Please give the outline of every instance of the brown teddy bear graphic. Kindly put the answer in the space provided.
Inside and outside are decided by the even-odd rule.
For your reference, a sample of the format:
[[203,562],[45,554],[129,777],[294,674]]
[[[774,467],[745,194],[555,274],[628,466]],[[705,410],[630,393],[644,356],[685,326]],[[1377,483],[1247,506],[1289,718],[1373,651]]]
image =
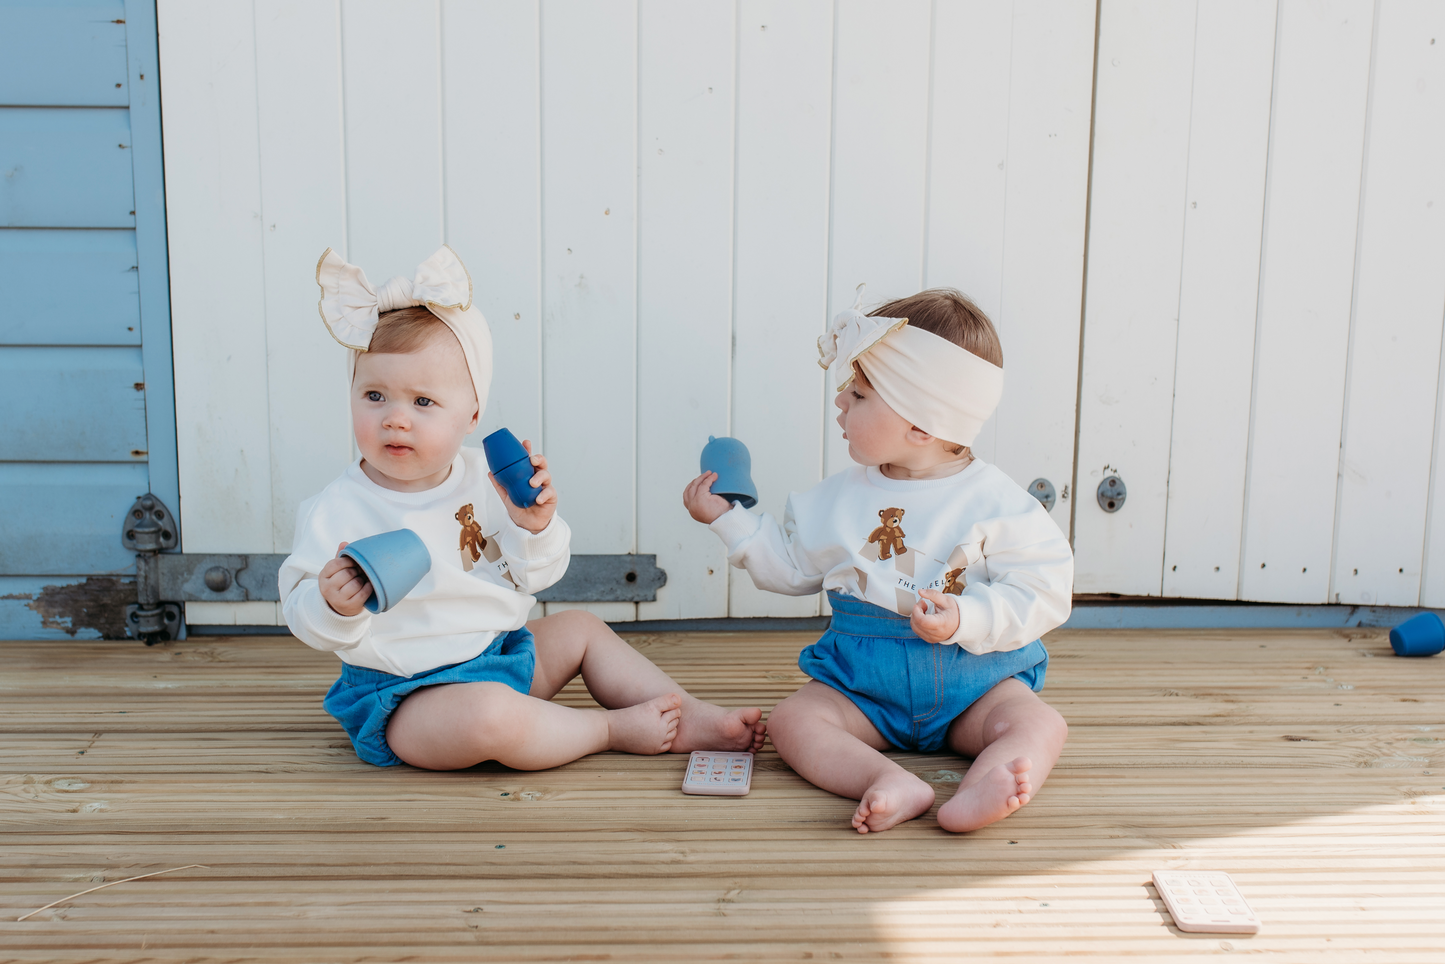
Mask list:
[[901,528],[901,519],[905,513],[903,508],[890,507],[879,511],[879,516],[883,524],[874,529],[867,539],[869,544],[879,543],[879,560],[891,559],[894,554],[901,556],[908,551],[904,544],[905,534]]
[[483,535],[481,526],[474,518],[474,504],[466,504],[457,511],[455,517],[462,527],[460,535],[459,548],[465,553],[469,553],[472,563],[479,561],[488,542]]
[[962,576],[964,568],[957,568],[947,572],[944,577],[945,581],[941,591],[946,594],[961,595],[966,585],[966,581]]

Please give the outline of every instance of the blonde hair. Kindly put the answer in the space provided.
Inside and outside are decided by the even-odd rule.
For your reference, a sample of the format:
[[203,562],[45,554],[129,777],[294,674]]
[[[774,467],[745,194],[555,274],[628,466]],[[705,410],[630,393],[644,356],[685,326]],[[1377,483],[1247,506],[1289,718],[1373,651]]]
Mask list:
[[382,354],[408,354],[420,351],[433,339],[445,333],[452,345],[460,349],[460,344],[444,322],[424,306],[410,306],[382,313],[369,345],[368,352]]

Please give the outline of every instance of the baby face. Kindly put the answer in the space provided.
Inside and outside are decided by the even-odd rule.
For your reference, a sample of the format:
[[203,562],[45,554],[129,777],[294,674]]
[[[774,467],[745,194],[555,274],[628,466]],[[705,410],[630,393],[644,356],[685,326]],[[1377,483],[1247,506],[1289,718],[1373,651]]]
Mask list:
[[460,347],[448,331],[429,340],[422,350],[406,354],[363,353],[357,360],[351,398],[353,428],[363,459],[362,470],[377,484],[396,491],[424,491],[444,481],[465,437],[478,426],[478,400]]
[[835,406],[841,410],[837,420],[849,445],[849,455],[857,463],[868,466],[905,461],[914,453],[906,440],[912,424],[897,413],[883,400],[860,371],[849,386],[835,395]]

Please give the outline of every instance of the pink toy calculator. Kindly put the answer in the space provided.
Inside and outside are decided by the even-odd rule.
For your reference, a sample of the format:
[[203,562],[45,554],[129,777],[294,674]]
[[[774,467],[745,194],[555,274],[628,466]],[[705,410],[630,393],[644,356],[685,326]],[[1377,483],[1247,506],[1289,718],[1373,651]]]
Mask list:
[[744,795],[749,792],[753,765],[754,753],[748,752],[692,751],[682,786],[683,793],[709,795]]

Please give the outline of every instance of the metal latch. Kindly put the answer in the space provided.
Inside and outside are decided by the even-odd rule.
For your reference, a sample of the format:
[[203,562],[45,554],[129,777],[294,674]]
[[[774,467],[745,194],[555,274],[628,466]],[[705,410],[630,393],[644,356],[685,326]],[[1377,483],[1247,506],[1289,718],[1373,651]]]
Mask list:
[[1052,511],[1056,501],[1056,491],[1052,483],[1044,478],[1036,478],[1028,487],[1029,494],[1033,496],[1042,504],[1046,511]]
[[1097,496],[1100,507],[1106,512],[1111,513],[1117,512],[1123,505],[1127,497],[1127,490],[1121,478],[1111,474],[1102,480],[1097,490]]
[[138,498],[126,515],[122,532],[122,544],[136,553],[136,573],[137,603],[125,606],[125,622],[127,634],[150,644],[180,638],[183,631],[182,613],[179,604],[161,602],[160,568],[161,551],[174,548],[178,541],[177,528],[173,514],[157,497],[148,493]]

